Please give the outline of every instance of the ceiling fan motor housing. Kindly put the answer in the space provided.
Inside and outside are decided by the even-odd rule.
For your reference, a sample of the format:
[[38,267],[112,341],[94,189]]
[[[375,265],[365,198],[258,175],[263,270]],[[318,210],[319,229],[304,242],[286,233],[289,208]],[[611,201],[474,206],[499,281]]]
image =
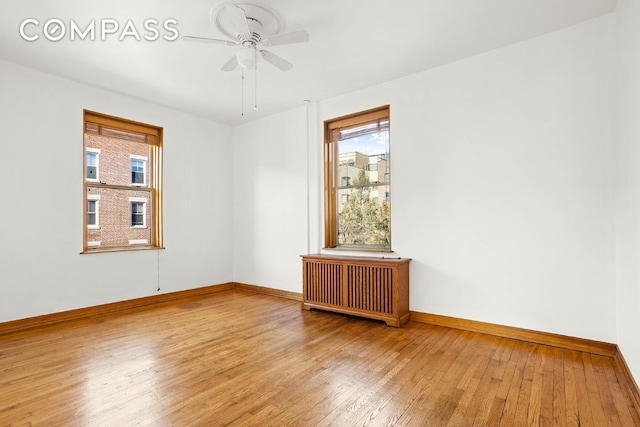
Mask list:
[[247,16],[247,23],[250,30],[250,34],[238,34],[238,40],[246,47],[248,43],[254,46],[260,42],[262,38],[261,36],[262,30],[262,24],[256,19]]

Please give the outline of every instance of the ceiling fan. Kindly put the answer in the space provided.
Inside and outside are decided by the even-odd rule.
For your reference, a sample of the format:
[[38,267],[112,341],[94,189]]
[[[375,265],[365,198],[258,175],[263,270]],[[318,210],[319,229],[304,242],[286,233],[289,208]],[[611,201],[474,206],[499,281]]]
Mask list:
[[280,33],[282,26],[282,22],[274,11],[264,5],[256,3],[240,3],[224,2],[212,10],[211,17],[215,27],[230,39],[222,39],[194,36],[183,36],[182,40],[190,42],[200,42],[242,47],[222,67],[222,71],[232,71],[239,65],[244,69],[255,69],[259,60],[263,59],[283,71],[289,71],[293,66],[290,62],[263,48],[274,46],[306,42],[309,41],[309,34],[303,30],[299,30],[287,33]]

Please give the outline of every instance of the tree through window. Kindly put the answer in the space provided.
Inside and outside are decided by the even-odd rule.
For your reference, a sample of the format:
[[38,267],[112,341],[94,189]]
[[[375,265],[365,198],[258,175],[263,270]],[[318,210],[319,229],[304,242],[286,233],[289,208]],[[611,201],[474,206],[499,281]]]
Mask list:
[[391,251],[390,221],[390,193],[389,106],[379,108],[325,122],[325,247],[330,248],[348,248]]

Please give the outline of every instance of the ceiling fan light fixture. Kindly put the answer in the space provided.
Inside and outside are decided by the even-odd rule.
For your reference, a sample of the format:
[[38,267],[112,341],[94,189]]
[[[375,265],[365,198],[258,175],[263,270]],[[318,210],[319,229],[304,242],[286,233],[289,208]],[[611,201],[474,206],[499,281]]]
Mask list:
[[257,55],[257,52],[255,46],[249,46],[239,50],[236,54],[236,57],[239,65],[246,69],[254,69],[261,55]]

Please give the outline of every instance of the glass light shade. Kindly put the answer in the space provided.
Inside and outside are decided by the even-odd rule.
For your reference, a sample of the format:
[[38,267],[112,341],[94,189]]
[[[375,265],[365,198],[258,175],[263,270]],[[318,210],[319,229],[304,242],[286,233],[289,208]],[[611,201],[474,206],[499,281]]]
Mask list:
[[238,63],[245,69],[252,69],[255,67],[257,59],[262,55],[257,55],[256,47],[250,46],[252,47],[246,47],[239,50],[236,55]]

